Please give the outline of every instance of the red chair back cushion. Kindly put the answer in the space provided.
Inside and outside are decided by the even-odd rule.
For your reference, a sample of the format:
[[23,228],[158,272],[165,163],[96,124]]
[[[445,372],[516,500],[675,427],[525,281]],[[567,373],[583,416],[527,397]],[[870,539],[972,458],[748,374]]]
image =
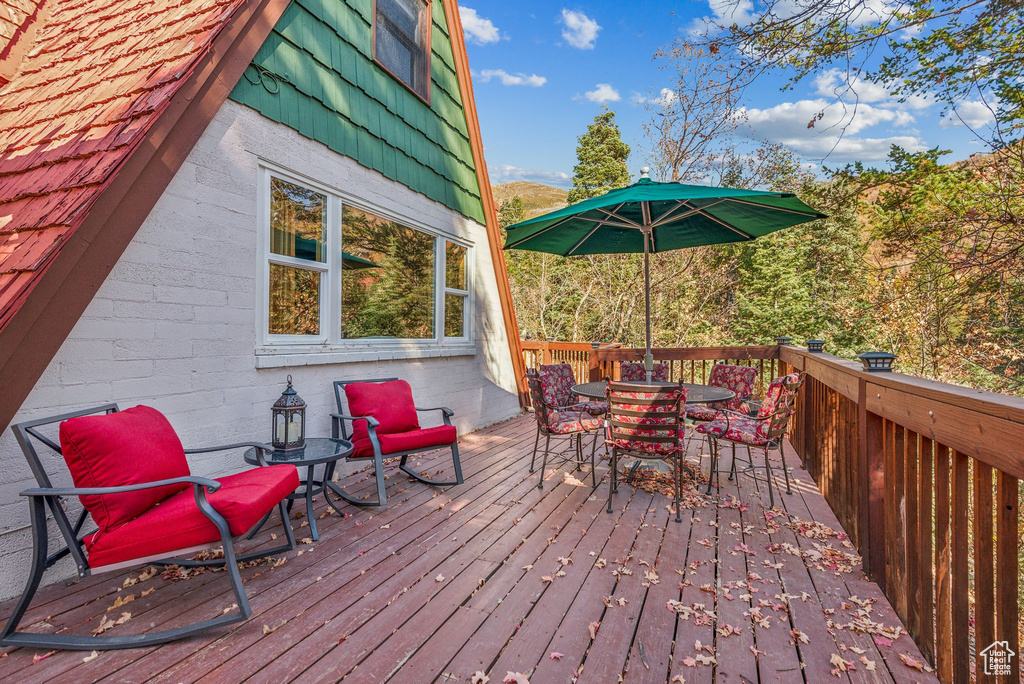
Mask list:
[[[380,424],[377,428],[378,434],[385,434],[407,432],[419,429],[419,424],[409,383],[403,380],[394,380],[378,383],[352,383],[344,386],[345,394],[348,401],[350,416],[371,416],[378,420]],[[352,428],[352,442],[368,438],[366,421],[354,421]]]
[[[157,410],[143,405],[111,414],[72,418],[59,424],[59,436],[62,452],[76,487],[105,487],[137,484],[191,475],[182,444],[167,419]],[[81,501],[101,530],[114,528],[136,517],[164,499],[190,486],[186,483],[125,493],[81,496]]]

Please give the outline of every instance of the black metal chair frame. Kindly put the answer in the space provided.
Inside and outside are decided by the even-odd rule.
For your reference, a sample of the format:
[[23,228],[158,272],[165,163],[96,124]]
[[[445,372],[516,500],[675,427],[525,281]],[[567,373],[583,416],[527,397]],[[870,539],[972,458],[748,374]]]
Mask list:
[[[352,505],[363,506],[383,506],[387,503],[386,486],[383,473],[383,459],[400,457],[399,468],[409,476],[421,482],[434,486],[450,486],[462,484],[464,480],[462,472],[458,447],[458,438],[450,445],[456,477],[455,481],[440,481],[428,479],[415,472],[407,466],[408,455],[440,449],[445,446],[434,446],[392,453],[384,456],[376,430],[380,421],[370,416],[352,416],[344,413],[342,397],[346,385],[356,383],[379,383],[393,381],[400,378],[366,379],[338,381],[333,382],[338,412],[331,414],[332,426],[332,437],[350,440],[347,424],[360,420],[366,421],[368,434],[373,450],[373,460],[377,490],[377,499],[366,501],[353,498],[332,481],[337,462],[329,464],[323,480],[325,486],[330,488],[333,493]],[[456,414],[448,407],[421,407],[413,406],[417,412],[440,411],[444,425],[452,426],[451,418]],[[349,456],[345,460],[363,460]]]
[[[696,482],[696,474],[685,461],[685,437],[680,437],[679,432],[685,429],[685,408],[684,391],[674,399],[660,397],[682,390],[682,382],[679,387],[655,386],[632,382],[608,382],[609,410],[605,421],[606,429],[606,445],[617,439],[646,443],[669,444],[674,447],[674,456],[626,450],[612,444],[610,448],[611,466],[607,512],[612,513],[613,494],[617,492],[618,480],[617,462],[620,455],[643,460],[658,460],[670,462],[673,466],[674,502],[676,513],[675,522],[682,522],[680,506],[682,497],[682,471],[687,469]],[[676,421],[646,426],[628,421],[620,420],[617,416],[664,419],[674,416]],[[639,404],[671,407],[669,411],[651,412],[618,408],[618,405]],[[644,428],[658,431],[671,432],[673,436],[639,435],[618,431],[622,429]],[[637,400],[614,397],[614,392],[639,392],[658,396],[651,399]],[[635,467],[629,478],[635,477]]]
[[[278,506],[288,543],[272,549],[237,555],[228,522],[208,502],[207,493],[217,491],[222,485],[214,479],[190,476],[124,486],[86,488],[53,486],[36,450],[33,439],[61,454],[60,445],[39,432],[38,428],[81,416],[113,413],[119,410],[115,403],[16,424],[11,427],[40,487],[20,492],[29,499],[33,546],[32,565],[26,587],[0,635],[0,645],[50,649],[99,650],[143,647],[181,639],[214,628],[246,620],[252,612],[238,569],[238,563],[295,549],[295,541],[283,500]],[[59,560],[69,555],[74,559],[79,577],[141,565],[225,566],[227,578],[235,597],[239,610],[183,627],[127,636],[87,636],[18,632],[17,628],[38,588],[44,572]],[[223,559],[192,560],[175,557],[213,547],[216,542],[162,554],[155,558],[143,558],[94,568],[90,566],[84,546],[82,530],[88,514],[84,508],[73,525],[61,499],[67,496],[118,494],[182,483],[192,484],[197,507],[218,529],[224,553]],[[272,448],[262,443],[238,443],[220,446],[186,449],[185,454],[206,453],[254,446],[262,465],[266,465],[263,454],[272,452]],[[48,507],[65,542],[63,547],[49,555],[46,514]]]
[[[712,476],[714,475],[720,483],[720,470],[718,466],[720,455],[720,441],[730,442],[732,446],[732,461],[728,478],[731,482],[741,474],[748,474],[757,482],[764,482],[768,485],[770,506],[774,506],[771,470],[768,457],[771,450],[777,450],[780,454],[786,485],[786,495],[792,495],[791,485],[783,447],[789,421],[794,412],[793,402],[804,381],[804,376],[802,372],[795,383],[784,383],[785,393],[770,416],[759,419],[749,414],[726,410],[719,410],[726,418],[726,433],[733,417],[752,418],[761,422],[770,420],[766,444],[762,447],[754,447],[745,443],[708,435],[712,448],[711,470],[709,474],[708,493],[710,493]],[[748,453],[747,465],[737,470],[737,444],[747,447]],[[750,449],[759,448],[763,449],[764,465],[754,465]],[[760,477],[757,473],[761,469],[765,469],[765,475]]]
[[[531,394],[531,402],[537,422],[537,430],[535,438],[535,444],[531,458],[530,473],[535,472],[535,460],[538,452],[540,436],[545,435],[545,445],[542,455],[542,465],[538,482],[538,488],[543,489],[543,482],[549,456],[562,465],[575,459],[577,470],[581,470],[585,460],[582,441],[584,435],[593,432],[593,440],[590,458],[592,481],[592,487],[596,489],[596,449],[601,423],[593,431],[583,430],[572,433],[561,434],[552,432],[548,426],[548,411],[575,411],[581,419],[586,415],[597,421],[597,417],[591,415],[585,409],[588,403],[582,402],[565,406],[553,406],[544,400],[540,377],[536,370],[532,369],[527,372],[526,378]],[[568,454],[565,450],[551,451],[551,438],[569,438],[569,447],[573,452]]]

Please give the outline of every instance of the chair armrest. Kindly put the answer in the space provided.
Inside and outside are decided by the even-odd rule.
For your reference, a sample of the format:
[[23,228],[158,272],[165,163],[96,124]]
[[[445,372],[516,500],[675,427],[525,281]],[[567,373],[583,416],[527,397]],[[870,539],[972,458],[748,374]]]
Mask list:
[[186,476],[150,482],[108,487],[95,487],[81,488],[77,487],[63,488],[35,488],[22,491],[20,495],[28,497],[98,495],[124,493],[178,484],[191,484],[197,487],[201,487],[211,492],[217,491],[222,484],[212,479],[195,476]]
[[338,413],[332,413],[330,415],[332,419],[346,420],[352,422],[360,420],[366,420],[368,428],[375,428],[379,426],[379,421],[375,418],[371,416],[350,416]]
[[444,407],[414,407],[416,411],[421,412],[441,410],[447,417],[452,417],[456,414],[450,408]]
[[240,442],[230,444],[206,447],[200,447],[183,450],[185,454],[192,454],[205,453],[229,450],[241,448],[253,448],[258,451],[273,452],[273,447],[265,443],[253,442]]

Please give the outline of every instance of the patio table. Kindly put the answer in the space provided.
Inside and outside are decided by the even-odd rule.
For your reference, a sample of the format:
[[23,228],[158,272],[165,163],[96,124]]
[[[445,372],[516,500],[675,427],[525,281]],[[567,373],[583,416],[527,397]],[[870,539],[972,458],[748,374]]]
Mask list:
[[[714,402],[727,401],[735,397],[735,392],[724,388],[700,384],[682,383],[682,386],[688,390],[686,400],[687,404],[704,404]],[[578,395],[592,399],[603,399],[606,395],[607,381],[596,381],[577,384],[572,387],[572,392]],[[668,387],[678,386],[679,383],[652,381],[651,386]],[[649,384],[642,382],[636,384]]]
[[[295,500],[304,499],[306,504],[306,514],[312,538],[316,542],[319,538],[313,508],[313,496],[322,494],[326,502],[340,514],[345,515],[328,496],[327,491],[333,491],[337,494],[337,485],[330,481],[336,462],[352,453],[354,448],[351,442],[347,440],[331,438],[307,438],[303,448],[287,455],[278,451],[265,459],[268,464],[291,464],[300,469],[306,467],[305,479],[301,490],[288,495],[288,507],[289,513]],[[244,460],[251,465],[260,465],[255,449],[251,448],[244,453]],[[269,514],[247,535],[250,539],[256,534],[268,518]],[[315,466],[324,464],[324,474],[318,481],[315,477]]]

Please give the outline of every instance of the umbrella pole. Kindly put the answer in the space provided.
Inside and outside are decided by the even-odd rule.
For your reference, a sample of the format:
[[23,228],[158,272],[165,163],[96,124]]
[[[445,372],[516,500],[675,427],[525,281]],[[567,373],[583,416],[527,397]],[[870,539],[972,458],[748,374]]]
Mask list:
[[653,368],[653,358],[651,344],[651,320],[650,297],[650,275],[649,252],[650,232],[652,228],[646,224],[643,233],[644,243],[645,309],[645,350],[644,365],[646,373],[646,380],[648,384],[652,382]]

